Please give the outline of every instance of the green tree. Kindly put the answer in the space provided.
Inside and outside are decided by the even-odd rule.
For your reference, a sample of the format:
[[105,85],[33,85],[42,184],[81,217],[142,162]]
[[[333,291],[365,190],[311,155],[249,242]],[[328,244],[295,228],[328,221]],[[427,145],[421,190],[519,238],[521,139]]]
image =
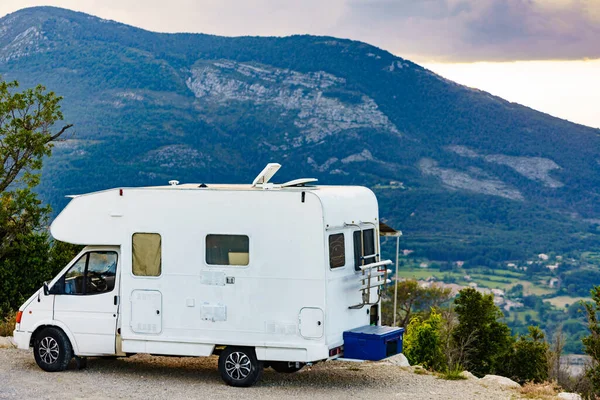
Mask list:
[[587,373],[592,385],[592,391],[595,396],[600,396],[600,322],[598,316],[600,312],[600,286],[595,286],[591,291],[592,302],[583,303],[586,311],[588,323],[589,335],[582,338],[584,349],[586,354],[591,357],[591,364],[587,371]]
[[18,82],[0,82],[0,272],[0,314],[4,314],[18,306],[45,279],[51,276],[53,267],[49,262],[51,250],[48,234],[44,229],[50,209],[42,204],[33,190],[39,183],[43,158],[50,155],[53,143],[73,125],[65,125],[53,132],[54,125],[63,118],[60,108],[61,98],[48,91],[42,86],[18,92]]
[[467,288],[460,291],[455,301],[455,309],[458,319],[458,323],[452,334],[455,343],[469,343],[469,350],[465,362],[470,371],[477,376],[481,376],[497,371],[500,361],[509,350],[512,342],[509,327],[504,323],[497,320],[504,316],[499,308],[493,304],[493,295],[484,295],[472,288]]
[[[414,313],[423,313],[427,314],[432,308],[436,308],[451,299],[452,293],[450,289],[435,286],[427,287],[423,287],[415,280],[406,280],[395,283],[398,287],[397,300],[397,325],[406,327]],[[392,325],[393,321],[394,288],[393,285],[387,288],[382,304],[382,309],[383,323],[387,325]]]
[[538,383],[547,380],[549,370],[548,359],[549,345],[545,340],[545,336],[543,332],[539,327],[529,326],[527,335],[521,336],[515,341],[503,365],[499,366],[501,373],[521,383],[532,381]]

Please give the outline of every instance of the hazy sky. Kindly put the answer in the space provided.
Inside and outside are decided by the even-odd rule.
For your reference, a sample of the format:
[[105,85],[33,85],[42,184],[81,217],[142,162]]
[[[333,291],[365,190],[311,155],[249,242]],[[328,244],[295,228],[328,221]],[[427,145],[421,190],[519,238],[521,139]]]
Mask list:
[[445,77],[459,83],[486,91],[510,101],[526,105],[537,110],[575,122],[600,129],[600,59],[584,61],[524,61],[499,63],[495,62],[460,63],[425,63],[424,66]]
[[[361,40],[380,47],[400,56],[422,63],[444,76],[570,120],[600,127],[600,114],[597,110],[600,103],[600,62],[581,62],[585,59],[600,59],[600,0],[168,0],[0,0],[0,16],[29,6],[52,5],[80,11],[155,31],[170,32],[198,32],[232,36],[243,35],[286,35],[298,33],[322,34]],[[498,62],[517,60],[579,60],[575,62],[514,63]]]
[[295,33],[324,34],[362,40],[379,46],[394,53],[417,60],[460,61],[600,58],[600,0],[168,0],[0,0],[0,16],[33,5],[54,5],[86,12],[156,31],[175,32],[187,31],[227,35],[287,35]]

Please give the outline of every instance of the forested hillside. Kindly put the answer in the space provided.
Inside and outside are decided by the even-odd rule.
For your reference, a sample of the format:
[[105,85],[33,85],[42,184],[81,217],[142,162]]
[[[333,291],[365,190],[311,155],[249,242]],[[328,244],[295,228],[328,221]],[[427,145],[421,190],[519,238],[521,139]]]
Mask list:
[[66,121],[75,125],[72,136],[55,147],[53,156],[44,165],[41,193],[57,212],[67,203],[63,196],[113,187],[164,184],[171,178],[184,182],[250,182],[267,162],[280,162],[284,166],[276,180],[315,176],[323,184],[359,184],[371,187],[379,197],[382,217],[404,232],[403,247],[434,260],[520,260],[541,252],[574,253],[599,249],[600,193],[600,131],[564,121],[443,79],[422,67],[367,44],[329,37],[299,36],[280,38],[239,37],[229,38],[197,34],[160,34],[53,7],[24,9],[0,19],[0,75],[6,80],[18,79],[25,88],[41,82],[64,97],[63,108]]

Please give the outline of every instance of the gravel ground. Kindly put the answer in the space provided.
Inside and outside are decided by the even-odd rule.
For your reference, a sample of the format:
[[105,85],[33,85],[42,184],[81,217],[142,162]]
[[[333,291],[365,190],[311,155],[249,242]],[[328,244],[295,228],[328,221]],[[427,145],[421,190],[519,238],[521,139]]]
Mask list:
[[0,349],[0,399],[65,399],[78,398],[95,399],[118,398],[151,399],[193,399],[198,398],[221,399],[277,399],[287,398],[302,399],[346,399],[350,397],[361,399],[388,399],[393,398],[422,399],[512,399],[520,397],[516,391],[482,386],[474,380],[446,381],[431,375],[416,374],[409,368],[403,368],[383,363],[328,362],[305,368],[296,374],[280,374],[266,368],[262,379],[256,386],[249,388],[233,388],[225,385],[219,376],[216,357],[201,358],[158,357],[146,355],[137,355],[129,358],[111,359],[89,358],[87,370],[76,370],[73,362],[67,371],[59,373],[47,373],[38,368],[30,351],[11,349]]

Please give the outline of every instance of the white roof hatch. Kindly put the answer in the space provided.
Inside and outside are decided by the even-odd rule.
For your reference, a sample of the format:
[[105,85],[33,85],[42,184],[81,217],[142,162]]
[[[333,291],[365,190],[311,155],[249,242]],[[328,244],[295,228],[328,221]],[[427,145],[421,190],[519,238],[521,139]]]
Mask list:
[[269,163],[259,174],[254,180],[252,184],[253,187],[257,186],[257,184],[264,184],[268,183],[270,179],[274,176],[281,167],[281,165],[277,163]]

